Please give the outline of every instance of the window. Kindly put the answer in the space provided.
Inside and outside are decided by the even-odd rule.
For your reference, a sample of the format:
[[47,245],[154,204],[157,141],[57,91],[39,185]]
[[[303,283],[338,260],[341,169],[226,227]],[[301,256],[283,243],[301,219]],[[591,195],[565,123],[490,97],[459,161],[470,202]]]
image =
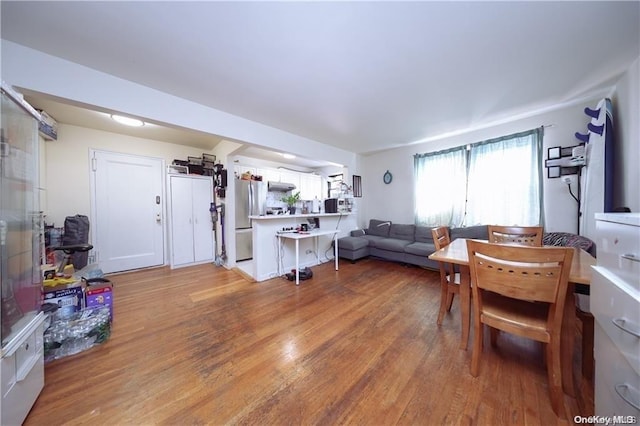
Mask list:
[[328,185],[327,194],[328,198],[338,198],[341,192],[343,181],[343,174],[337,174],[333,175],[328,175]]
[[451,150],[428,154],[414,156],[414,176],[416,184],[415,198],[416,202],[415,213],[416,225],[438,226],[442,224],[461,225],[464,219],[466,184],[466,152],[464,147],[460,147]]
[[543,224],[541,154],[543,133],[541,128],[530,131],[481,142],[471,145],[434,153],[418,154],[414,157],[415,192],[415,224],[430,226],[447,225],[454,227],[470,226],[478,224],[529,225]]

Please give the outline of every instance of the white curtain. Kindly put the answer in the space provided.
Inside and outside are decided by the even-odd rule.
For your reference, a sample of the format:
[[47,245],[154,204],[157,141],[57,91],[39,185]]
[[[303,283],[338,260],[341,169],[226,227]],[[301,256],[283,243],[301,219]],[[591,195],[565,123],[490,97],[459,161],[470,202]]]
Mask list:
[[511,136],[497,140],[493,140],[473,145],[471,149],[469,159],[467,213],[465,225],[490,224],[531,226],[542,224],[542,206],[540,143],[536,131]]
[[431,154],[423,154],[414,156],[415,198],[415,220],[417,225],[434,226],[448,225],[454,227],[461,226],[464,216],[466,184],[466,154],[464,146],[452,150]]
[[542,190],[542,170],[541,155],[543,130],[539,129],[481,142],[471,145],[468,151],[464,146],[445,151],[414,155],[415,195],[415,223],[419,225],[434,226],[446,225],[454,227],[484,224],[517,225],[523,226],[543,225]]

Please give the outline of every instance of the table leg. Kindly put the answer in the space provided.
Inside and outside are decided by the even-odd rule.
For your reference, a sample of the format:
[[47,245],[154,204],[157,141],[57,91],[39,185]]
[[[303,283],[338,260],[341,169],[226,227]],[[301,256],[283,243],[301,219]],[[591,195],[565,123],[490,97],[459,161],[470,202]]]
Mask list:
[[296,270],[295,268],[296,285],[299,285],[299,241],[297,238],[295,241],[295,247],[296,257],[295,255],[296,260],[295,265]]
[[334,234],[334,253],[335,265],[335,269],[337,272],[338,268],[338,233]]
[[565,300],[564,311],[561,335],[561,364],[563,388],[564,392],[571,397],[575,397],[575,390],[573,376],[573,367],[572,363],[574,348],[576,317],[576,312],[574,291],[575,287],[573,283],[569,283]]
[[278,244],[276,249],[277,271],[277,275],[280,276],[284,275],[283,271],[280,270],[281,260],[280,255],[281,257],[282,237],[279,235],[277,235],[277,242]]
[[470,331],[470,298],[471,294],[470,273],[469,267],[464,265],[460,265],[460,277],[461,281],[460,290],[460,299],[461,321],[462,328],[460,349],[465,350],[467,349]]

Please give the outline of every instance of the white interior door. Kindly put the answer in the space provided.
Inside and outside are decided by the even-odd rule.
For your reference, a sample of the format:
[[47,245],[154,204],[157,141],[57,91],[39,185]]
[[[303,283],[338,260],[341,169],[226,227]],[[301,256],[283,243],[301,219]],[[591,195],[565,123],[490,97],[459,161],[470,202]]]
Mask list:
[[164,265],[164,220],[163,163],[161,159],[98,151],[91,151],[92,213],[93,245],[99,267],[106,273]]
[[192,183],[193,199],[194,233],[194,262],[201,262],[214,259],[214,249],[213,226],[211,218],[210,205],[213,201],[213,184],[211,179],[194,179]]
[[171,246],[172,266],[186,264],[194,262],[193,228],[192,185],[192,179],[185,176],[171,176],[170,180],[171,202],[170,206],[171,214]]

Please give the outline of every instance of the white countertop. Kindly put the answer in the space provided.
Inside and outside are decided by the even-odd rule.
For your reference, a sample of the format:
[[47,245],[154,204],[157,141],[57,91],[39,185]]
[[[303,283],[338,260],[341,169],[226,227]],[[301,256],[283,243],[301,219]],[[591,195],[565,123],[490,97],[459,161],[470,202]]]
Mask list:
[[640,213],[595,213],[595,219],[604,221],[611,222],[626,224],[636,226],[640,226]]
[[323,230],[317,229],[319,230],[314,230],[301,232],[297,232],[277,233],[278,238],[301,239],[308,238],[326,235],[334,235],[340,232],[340,229],[327,230]]
[[299,214],[292,215],[288,214],[274,215],[269,215],[249,216],[249,219],[256,220],[268,220],[281,219],[302,218],[325,217],[342,216],[352,214],[349,212],[344,212],[342,213],[321,213]]

